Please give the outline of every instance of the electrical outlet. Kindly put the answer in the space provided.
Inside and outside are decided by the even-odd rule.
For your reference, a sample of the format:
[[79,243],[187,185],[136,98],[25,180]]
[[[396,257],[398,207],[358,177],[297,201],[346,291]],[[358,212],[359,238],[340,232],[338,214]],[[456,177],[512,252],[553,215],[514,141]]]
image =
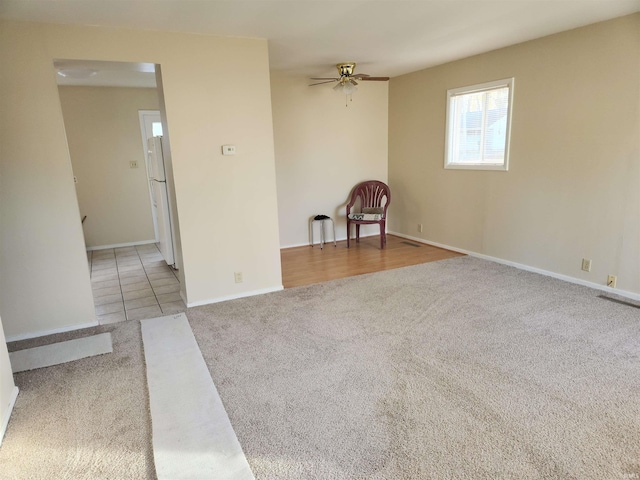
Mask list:
[[242,283],[243,281],[243,276],[242,272],[235,272],[234,275],[235,283]]
[[418,224],[417,229],[417,231],[421,233],[422,231],[423,233],[423,226],[422,224]]
[[73,176],[73,180],[76,185],[78,182],[77,176]]
[[133,168],[138,168],[138,162],[136,161],[130,161],[130,168],[135,169]]
[[607,286],[615,289],[617,281],[617,277],[614,275],[608,275],[607,280]]
[[589,259],[583,258],[582,261],[582,267],[581,267],[583,271],[590,272],[591,270],[591,260]]

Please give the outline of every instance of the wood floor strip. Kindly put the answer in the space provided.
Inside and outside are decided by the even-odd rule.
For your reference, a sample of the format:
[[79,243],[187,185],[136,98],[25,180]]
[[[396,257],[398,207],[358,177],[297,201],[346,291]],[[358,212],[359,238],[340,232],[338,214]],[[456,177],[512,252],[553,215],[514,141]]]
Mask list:
[[463,254],[415,242],[409,242],[397,236],[387,235],[387,246],[382,251],[379,247],[380,243],[378,235],[360,239],[360,243],[351,242],[351,247],[347,249],[345,240],[338,242],[335,248],[333,243],[325,244],[322,250],[318,245],[289,248],[281,250],[281,259],[283,282],[285,288],[308,285],[341,278],[387,270],[461,256]]

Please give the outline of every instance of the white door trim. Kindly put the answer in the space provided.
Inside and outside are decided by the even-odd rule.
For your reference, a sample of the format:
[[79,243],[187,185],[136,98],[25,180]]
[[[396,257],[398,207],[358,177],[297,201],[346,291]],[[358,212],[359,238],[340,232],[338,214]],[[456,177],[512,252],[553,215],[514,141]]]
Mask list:
[[[160,111],[156,110],[138,110],[142,145],[145,162],[145,166],[146,172],[149,172],[148,155],[148,148],[147,139],[153,136],[152,132],[148,131],[146,117],[156,117],[160,122]],[[153,196],[150,185],[147,179],[147,186],[149,193],[151,208],[151,212],[154,228],[155,242],[159,242],[159,235],[157,221],[157,217],[153,209]]]

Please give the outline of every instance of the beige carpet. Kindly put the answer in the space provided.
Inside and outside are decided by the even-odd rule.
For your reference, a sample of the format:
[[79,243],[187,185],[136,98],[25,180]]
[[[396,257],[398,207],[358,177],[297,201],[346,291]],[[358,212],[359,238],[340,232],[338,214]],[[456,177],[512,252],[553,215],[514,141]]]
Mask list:
[[464,257],[284,291],[280,293],[191,309],[187,315],[247,458],[257,479],[607,479],[640,478],[640,310],[596,297],[601,292],[468,257]]
[[29,348],[98,333],[111,332],[113,344],[113,353],[83,359],[72,362],[20,373],[13,376],[20,390],[0,452],[0,480],[62,480],[88,480],[151,479],[155,478],[151,448],[147,393],[139,322],[126,322],[116,325],[111,325],[8,344],[11,350]]
[[[597,298],[600,292],[480,260],[463,257],[191,309],[186,313],[233,426],[256,479],[640,479],[640,309]],[[147,398],[138,322],[110,326],[114,353],[15,375],[21,391],[0,454],[0,478],[136,479],[153,477]]]

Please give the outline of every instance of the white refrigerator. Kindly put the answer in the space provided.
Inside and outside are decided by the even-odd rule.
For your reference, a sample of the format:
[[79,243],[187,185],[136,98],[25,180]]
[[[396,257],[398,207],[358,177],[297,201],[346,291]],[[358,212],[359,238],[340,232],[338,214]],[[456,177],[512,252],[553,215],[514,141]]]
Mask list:
[[159,249],[167,264],[173,266],[175,261],[173,235],[169,199],[167,185],[165,165],[162,147],[162,137],[152,137],[148,139],[148,179],[150,184],[152,203],[152,212],[156,219],[158,230]]

